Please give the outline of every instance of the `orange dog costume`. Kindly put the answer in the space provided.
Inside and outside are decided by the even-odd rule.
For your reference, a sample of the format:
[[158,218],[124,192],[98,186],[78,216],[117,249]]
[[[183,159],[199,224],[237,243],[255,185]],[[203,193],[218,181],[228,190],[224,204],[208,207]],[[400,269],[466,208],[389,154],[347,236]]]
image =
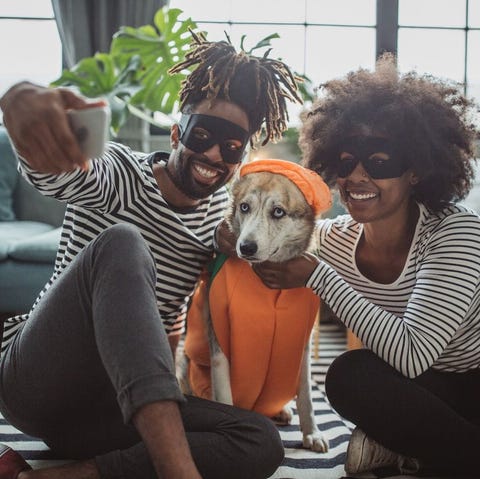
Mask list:
[[[211,319],[219,345],[229,361],[231,386],[234,405],[261,413],[270,417],[276,415],[296,395],[304,350],[310,337],[320,303],[319,298],[308,288],[300,288],[281,290],[270,289],[265,286],[246,261],[220,254],[209,267],[209,274],[202,278],[193,298],[188,315],[185,352],[189,359],[189,381],[194,395],[211,399],[210,358],[206,328],[202,316],[206,294],[208,294]],[[263,170],[286,176],[298,187],[316,216],[331,206],[330,190],[317,174],[294,163],[282,160],[259,160],[244,165],[240,171],[240,177]]]

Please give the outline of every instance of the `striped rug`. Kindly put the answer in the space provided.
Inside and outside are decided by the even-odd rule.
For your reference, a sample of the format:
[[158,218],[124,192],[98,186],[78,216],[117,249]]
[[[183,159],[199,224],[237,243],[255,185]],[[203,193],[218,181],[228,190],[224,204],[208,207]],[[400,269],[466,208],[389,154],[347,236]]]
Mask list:
[[[312,452],[302,448],[302,438],[294,403],[291,404],[295,414],[291,425],[279,428],[285,448],[286,457],[283,463],[270,479],[337,479],[345,475],[344,466],[346,450],[352,426],[340,417],[332,410],[324,393],[324,378],[328,367],[332,360],[346,349],[345,331],[338,324],[331,322],[325,322],[320,325],[318,356],[312,355],[313,397],[318,426],[326,435],[330,442],[330,451],[324,454]],[[11,426],[0,416],[0,442],[8,445],[23,455],[33,468],[38,468],[61,464],[68,461],[54,455],[43,442],[23,434]]]
[[283,463],[271,477],[271,479],[337,479],[345,475],[344,467],[347,445],[353,426],[338,415],[330,406],[324,392],[324,380],[326,372],[331,362],[346,349],[346,338],[344,329],[334,322],[320,323],[320,331],[318,341],[319,346],[317,355],[312,350],[312,370],[314,407],[318,426],[329,440],[330,446],[328,453],[316,453],[302,448],[302,435],[299,428],[299,423],[294,401],[291,405],[295,414],[291,425],[286,427],[278,427],[285,447],[285,458]]

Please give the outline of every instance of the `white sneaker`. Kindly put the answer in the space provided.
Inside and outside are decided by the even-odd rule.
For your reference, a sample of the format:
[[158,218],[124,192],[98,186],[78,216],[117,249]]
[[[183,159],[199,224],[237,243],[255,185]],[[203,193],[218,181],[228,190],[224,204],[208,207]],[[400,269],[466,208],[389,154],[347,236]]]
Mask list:
[[358,428],[354,428],[348,445],[345,471],[349,474],[356,474],[374,470],[383,467],[395,467],[403,474],[413,474],[419,470],[419,464],[418,460],[398,454],[382,446],[375,441],[367,437],[365,433]]

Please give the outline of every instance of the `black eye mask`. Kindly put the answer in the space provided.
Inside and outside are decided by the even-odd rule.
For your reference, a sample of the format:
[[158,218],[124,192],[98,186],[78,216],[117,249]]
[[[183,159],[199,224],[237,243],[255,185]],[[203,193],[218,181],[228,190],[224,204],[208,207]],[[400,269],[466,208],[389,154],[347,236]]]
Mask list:
[[[360,161],[364,169],[372,179],[383,179],[396,178],[402,176],[408,168],[408,165],[396,151],[394,145],[388,139],[375,137],[352,137],[345,140],[339,147],[339,154],[337,170],[337,174],[339,178],[347,178],[354,170]],[[376,153],[383,153],[387,154],[389,158],[384,160],[378,157],[370,158]],[[354,157],[350,159],[340,159],[340,154],[343,152],[351,154]]]
[[[191,150],[197,153],[203,153],[215,145],[219,145],[223,160],[227,163],[236,164],[241,162],[250,136],[249,132],[234,123],[218,117],[200,114],[182,114],[179,124],[179,129],[180,133],[179,138],[182,144]],[[195,134],[194,128],[201,128],[209,133],[207,138],[201,138]],[[238,149],[230,149],[232,139],[241,142],[241,147]]]

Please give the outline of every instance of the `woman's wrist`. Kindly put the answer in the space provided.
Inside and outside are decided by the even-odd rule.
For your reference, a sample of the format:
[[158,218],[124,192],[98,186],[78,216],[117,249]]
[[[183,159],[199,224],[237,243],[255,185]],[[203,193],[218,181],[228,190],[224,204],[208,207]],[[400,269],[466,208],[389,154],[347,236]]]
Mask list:
[[310,274],[306,281],[305,286],[312,289],[316,294],[320,294],[321,288],[323,275],[326,273],[329,268],[327,264],[320,259],[315,256],[316,262],[316,266],[312,269]]

